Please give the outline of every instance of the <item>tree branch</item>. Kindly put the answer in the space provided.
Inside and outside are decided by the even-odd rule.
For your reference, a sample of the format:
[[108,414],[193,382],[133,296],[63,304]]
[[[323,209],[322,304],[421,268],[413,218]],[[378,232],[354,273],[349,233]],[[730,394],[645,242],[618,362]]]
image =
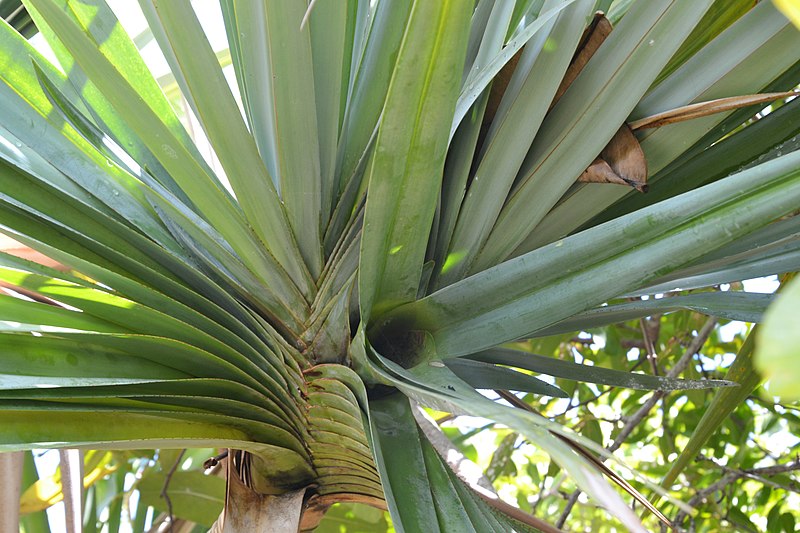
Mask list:
[[[491,507],[505,514],[522,523],[536,528],[545,533],[565,533],[558,528],[501,500],[496,494],[492,485],[477,465],[462,455],[436,425],[418,405],[412,412],[415,420],[436,451],[459,478],[463,480],[472,491]],[[477,477],[473,469],[478,473],[477,479],[470,479]]]
[[418,425],[434,448],[456,474],[470,484],[479,486],[488,491],[494,493],[492,482],[485,476],[481,468],[463,455],[439,428],[434,421],[430,420],[424,411],[417,405],[412,411],[414,417]]
[[[652,330],[651,322],[645,317],[644,317],[639,320],[643,339],[643,343],[646,351],[646,356],[650,364],[653,375],[659,375],[657,360],[657,355],[653,336],[657,338],[658,333],[658,329]],[[655,332],[655,336],[651,334]]]
[[164,483],[160,495],[165,500],[167,507],[167,513],[169,521],[169,529],[170,533],[173,533],[174,518],[171,499],[168,494],[168,490],[169,484],[173,476],[182,460],[186,451],[184,448],[179,454],[170,469],[166,474]]
[[[724,466],[712,461],[717,466],[723,469],[726,473],[721,479],[706,488],[699,491],[689,500],[688,505],[695,507],[703,502],[707,501],[708,497],[742,478],[750,478],[760,482],[769,481],[763,479],[763,476],[770,476],[778,474],[800,470],[800,457],[787,464],[781,464],[765,467],[742,470],[735,469]],[[677,525],[682,523],[688,515],[684,510],[680,510],[676,516],[674,522]]]
[[[672,378],[676,378],[686,369],[693,358],[703,346],[716,325],[718,321],[714,318],[709,318],[699,332],[692,340],[683,355],[671,370],[667,373],[667,377]],[[659,390],[654,393],[627,421],[625,425],[620,432],[615,438],[613,443],[608,449],[612,452],[617,450],[628,436],[649,413],[659,400],[665,396],[666,391]]]
[[19,521],[20,497],[22,489],[23,464],[25,459],[24,452],[0,452],[0,485],[0,531],[18,531],[20,527]]

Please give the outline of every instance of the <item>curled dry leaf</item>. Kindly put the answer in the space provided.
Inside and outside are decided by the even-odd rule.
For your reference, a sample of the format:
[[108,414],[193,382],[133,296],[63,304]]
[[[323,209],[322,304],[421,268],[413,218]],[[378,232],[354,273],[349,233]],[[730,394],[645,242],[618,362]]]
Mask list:
[[647,178],[647,166],[646,159],[640,144],[627,125],[623,125],[617,132],[599,156],[581,175],[578,179],[579,182],[601,183],[611,183],[630,186],[643,193],[648,191]]
[[561,98],[589,61],[612,31],[612,25],[602,12],[597,12],[594,17],[591,24],[586,30],[581,40],[576,53],[564,76],[551,104],[551,108]]
[[[644,154],[637,140],[627,125],[623,125],[600,154],[578,179],[579,182],[608,183],[630,186],[641,192],[647,192],[647,168]],[[612,31],[612,25],[602,12],[597,12],[591,24],[586,31],[577,52],[566,72],[553,100],[551,107],[563,96]]]
[[512,77],[515,71],[525,47],[523,47],[504,65],[493,81],[491,87],[485,110],[482,126],[482,135],[485,135],[495,116]]
[[[611,24],[602,12],[597,12],[581,38],[580,42],[573,58],[549,107],[552,108],[563,95],[611,32],[612,28]],[[524,50],[524,47],[508,61],[493,80],[484,115],[482,127],[482,137],[486,133],[494,118]]]
[[[645,158],[640,146],[628,127],[623,125],[599,156],[579,178],[579,182],[610,183],[630,186],[641,192],[647,192],[646,179],[647,175]],[[552,108],[565,93],[612,31],[612,25],[602,12],[597,12],[581,39],[579,46],[557,90],[550,107]],[[494,118],[521,56],[522,50],[509,60],[494,80],[488,100],[481,131],[481,140],[485,135]]]
[[729,111],[752,105],[768,103],[796,96],[800,93],[793,91],[745,95],[723,98],[683,106],[634,121],[629,126],[634,130],[647,129],[698,118],[721,112]]

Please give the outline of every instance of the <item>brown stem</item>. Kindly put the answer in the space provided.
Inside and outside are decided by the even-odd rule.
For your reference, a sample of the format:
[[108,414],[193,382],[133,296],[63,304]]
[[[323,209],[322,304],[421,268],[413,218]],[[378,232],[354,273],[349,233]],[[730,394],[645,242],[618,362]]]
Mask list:
[[657,355],[653,338],[651,336],[650,326],[647,318],[641,318],[639,322],[643,338],[643,342],[646,352],[648,361],[649,361],[653,375],[659,376],[659,372],[657,362]]
[[446,435],[441,431],[439,427],[423,414],[419,407],[415,407],[412,412],[417,424],[433,447],[448,465],[459,477],[470,485],[475,484],[489,491],[494,492],[492,483],[479,466],[467,458],[457,449]]
[[169,529],[170,533],[173,533],[174,518],[171,499],[168,494],[168,488],[172,478],[184,456],[186,451],[184,448],[179,454],[174,463],[166,474],[164,483],[160,495],[165,500],[167,507],[167,513],[169,521]]
[[20,527],[19,520],[19,500],[22,488],[22,481],[24,458],[24,452],[0,452],[0,481],[2,484],[2,490],[0,490],[0,531],[18,531]]
[[[494,492],[490,482],[483,476],[477,480],[469,479],[465,476],[464,465],[469,464],[475,464],[465,458],[454,465],[449,457],[455,449],[445,435],[431,422],[422,415],[418,409],[413,409],[412,412],[418,424],[436,451],[452,471],[474,492],[490,506],[522,523],[533,527],[545,533],[565,533],[560,529],[501,500]],[[489,488],[483,487],[485,483]],[[442,436],[447,442],[442,441]],[[475,465],[479,472],[481,470]]]

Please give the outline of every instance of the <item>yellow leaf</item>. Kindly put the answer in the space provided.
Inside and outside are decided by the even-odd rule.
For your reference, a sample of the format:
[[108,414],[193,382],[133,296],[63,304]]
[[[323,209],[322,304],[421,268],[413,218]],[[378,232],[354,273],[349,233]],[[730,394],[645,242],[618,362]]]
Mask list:
[[[23,515],[44,510],[63,500],[63,496],[60,472],[58,469],[51,477],[40,479],[25,490],[20,499],[20,514]],[[112,452],[105,452],[98,461],[94,458],[91,450],[84,461],[85,466],[93,467],[92,462],[97,463],[89,473],[84,476],[83,485],[87,488],[107,475],[115,471],[119,466],[117,462],[112,460]]]
[[800,0],[773,0],[773,2],[778,9],[800,30]]

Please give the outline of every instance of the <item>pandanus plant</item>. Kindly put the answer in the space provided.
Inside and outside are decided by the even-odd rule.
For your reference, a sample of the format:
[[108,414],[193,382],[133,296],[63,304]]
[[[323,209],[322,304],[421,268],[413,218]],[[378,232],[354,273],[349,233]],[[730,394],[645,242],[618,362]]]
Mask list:
[[[602,462],[610,455],[593,442],[539,415],[509,390],[559,396],[562,391],[533,373],[633,388],[668,389],[724,385],[589,367],[520,351],[516,341],[682,308],[752,321],[771,298],[740,292],[706,292],[661,299],[626,299],[798,269],[796,211],[800,203],[799,102],[789,93],[800,81],[800,35],[770,2],[737,1],[483,0],[219,0],[236,80],[230,85],[188,0],[139,0],[151,30],[219,163],[216,172],[202,155],[104,0],[24,0],[26,8],[59,61],[52,65],[9,25],[0,24],[0,227],[3,232],[66,267],[58,270],[2,253],[0,279],[28,299],[0,295],[0,345],[0,443],[5,450],[35,447],[138,448],[230,448],[225,531],[293,531],[312,527],[331,503],[354,500],[389,509],[396,531],[525,531],[555,528],[473,490],[450,469],[414,418],[416,405],[487,418],[514,429],[557,461],[581,488],[632,530],[644,529],[605,473],[642,497]],[[754,114],[776,99],[771,113]],[[499,389],[501,401],[481,389]]]

